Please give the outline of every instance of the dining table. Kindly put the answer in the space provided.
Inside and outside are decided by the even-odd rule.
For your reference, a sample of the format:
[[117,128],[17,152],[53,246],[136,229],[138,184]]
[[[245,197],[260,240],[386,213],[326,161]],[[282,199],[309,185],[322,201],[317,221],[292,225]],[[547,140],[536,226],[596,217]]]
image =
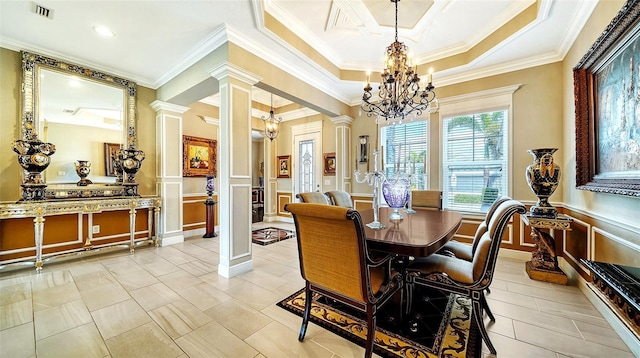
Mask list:
[[458,212],[445,210],[421,209],[415,209],[415,213],[408,213],[401,211],[403,218],[400,222],[393,223],[388,219],[393,210],[388,207],[379,207],[379,220],[385,227],[381,229],[370,229],[366,224],[373,221],[374,215],[373,209],[361,210],[359,212],[365,225],[365,234],[369,249],[406,256],[419,257],[426,257],[434,253],[453,237],[462,224],[462,215]]

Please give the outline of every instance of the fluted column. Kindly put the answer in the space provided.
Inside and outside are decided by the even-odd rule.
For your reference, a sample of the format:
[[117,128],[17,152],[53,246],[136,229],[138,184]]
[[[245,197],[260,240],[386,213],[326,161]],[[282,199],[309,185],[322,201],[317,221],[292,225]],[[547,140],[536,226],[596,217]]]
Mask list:
[[232,277],[253,269],[251,238],[251,216],[252,208],[251,194],[252,186],[250,149],[251,145],[251,114],[252,86],[260,80],[256,76],[232,64],[226,62],[210,71],[210,75],[218,80],[220,97],[220,154],[218,159],[219,199],[218,203],[220,235],[220,260],[218,268],[219,275],[226,277]]
[[336,144],[336,189],[345,191],[351,193],[351,174],[354,169],[351,165],[352,163],[352,154],[350,150],[351,146],[351,125],[354,119],[343,114],[342,116],[332,117],[331,121],[336,124],[335,132]]

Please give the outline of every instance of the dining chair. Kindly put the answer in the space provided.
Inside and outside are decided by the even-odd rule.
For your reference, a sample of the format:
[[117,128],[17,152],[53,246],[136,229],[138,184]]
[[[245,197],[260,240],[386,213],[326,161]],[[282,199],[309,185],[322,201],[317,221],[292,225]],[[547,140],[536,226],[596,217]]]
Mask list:
[[443,209],[442,196],[442,191],[432,190],[412,190],[411,204],[413,209],[417,208],[422,209],[424,208],[441,210]]
[[469,297],[472,302],[472,317],[491,353],[496,354],[495,348],[490,340],[484,324],[483,313],[484,290],[489,287],[492,281],[502,237],[509,222],[515,213],[524,214],[526,210],[523,204],[515,200],[508,200],[498,205],[493,216],[489,221],[487,232],[482,234],[473,257],[472,261],[444,255],[431,255],[426,258],[412,262],[407,268],[406,282],[407,286],[407,312],[410,312],[413,296],[413,288],[417,285],[435,288],[443,291],[460,294]]
[[345,191],[341,190],[336,190],[334,191],[329,191],[324,194],[329,198],[329,200],[332,205],[346,207],[350,208],[354,208],[354,206],[350,194]]
[[452,255],[458,258],[468,261],[472,261],[474,253],[481,237],[486,232],[488,228],[487,224],[493,216],[499,205],[504,202],[512,199],[507,196],[502,196],[493,202],[487,212],[483,221],[479,225],[474,235],[473,242],[469,244],[454,240],[447,242],[439,251],[439,253],[443,253],[448,255]]
[[365,357],[371,357],[374,343],[376,327],[376,313],[399,289],[402,295],[403,277],[391,270],[391,260],[395,255],[389,254],[377,259],[372,259],[368,254],[363,222],[359,212],[345,207],[306,203],[292,203],[285,206],[285,210],[292,214],[296,230],[301,275],[305,281],[305,306],[302,323],[298,339],[303,342],[309,320],[314,292],[358,309],[366,313],[367,319],[367,329],[365,351]]
[[301,200],[301,202],[306,203],[312,203],[330,205],[329,201],[327,197],[324,193],[318,192],[306,192],[304,193],[300,193],[296,195],[297,198]]

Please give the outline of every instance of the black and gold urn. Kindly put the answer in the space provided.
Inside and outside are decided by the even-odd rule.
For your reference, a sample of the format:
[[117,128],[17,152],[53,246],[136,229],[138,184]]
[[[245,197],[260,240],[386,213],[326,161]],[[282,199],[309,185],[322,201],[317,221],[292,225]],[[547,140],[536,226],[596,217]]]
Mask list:
[[561,171],[559,165],[555,163],[553,155],[557,150],[557,148],[540,148],[528,150],[528,152],[533,155],[534,159],[533,163],[526,168],[526,178],[529,186],[533,192],[538,198],[538,202],[530,208],[530,213],[534,216],[554,218],[557,217],[557,209],[549,203],[548,198],[553,194],[557,187],[560,179]]
[[36,137],[24,140],[23,139],[15,140],[12,144],[12,150],[18,154],[18,162],[24,170],[24,174],[22,186],[22,196],[21,200],[43,200],[46,184],[42,177],[42,173],[49,165],[51,161],[50,156],[54,154],[56,150],[55,145],[43,142]]
[[136,173],[138,172],[141,166],[142,162],[145,158],[145,153],[141,150],[135,149],[135,147],[130,147],[126,149],[120,149],[118,153],[119,160],[118,161],[123,173],[123,184],[125,187],[125,195],[130,196],[137,196],[138,194],[137,190],[138,184],[135,178]]

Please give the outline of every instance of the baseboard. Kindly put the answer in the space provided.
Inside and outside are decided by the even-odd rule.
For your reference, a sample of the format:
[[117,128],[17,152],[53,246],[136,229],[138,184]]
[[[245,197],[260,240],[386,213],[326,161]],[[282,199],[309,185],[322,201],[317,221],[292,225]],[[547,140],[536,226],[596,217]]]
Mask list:
[[179,232],[181,233],[174,234],[170,236],[161,236],[160,239],[160,246],[166,246],[181,243],[185,242],[184,241],[184,236],[183,232]]
[[567,275],[572,285],[575,284],[600,313],[636,357],[640,357],[640,342],[635,335],[618,317],[608,306],[594,291],[586,280],[570,265],[562,258],[559,258],[559,266]]
[[219,263],[218,268],[218,274],[226,278],[230,278],[253,270],[253,260],[249,260],[233,266],[227,266],[222,263]]
[[205,234],[206,230],[205,228],[196,228],[198,229],[187,230],[183,230],[183,236],[188,238],[191,237],[201,237]]

